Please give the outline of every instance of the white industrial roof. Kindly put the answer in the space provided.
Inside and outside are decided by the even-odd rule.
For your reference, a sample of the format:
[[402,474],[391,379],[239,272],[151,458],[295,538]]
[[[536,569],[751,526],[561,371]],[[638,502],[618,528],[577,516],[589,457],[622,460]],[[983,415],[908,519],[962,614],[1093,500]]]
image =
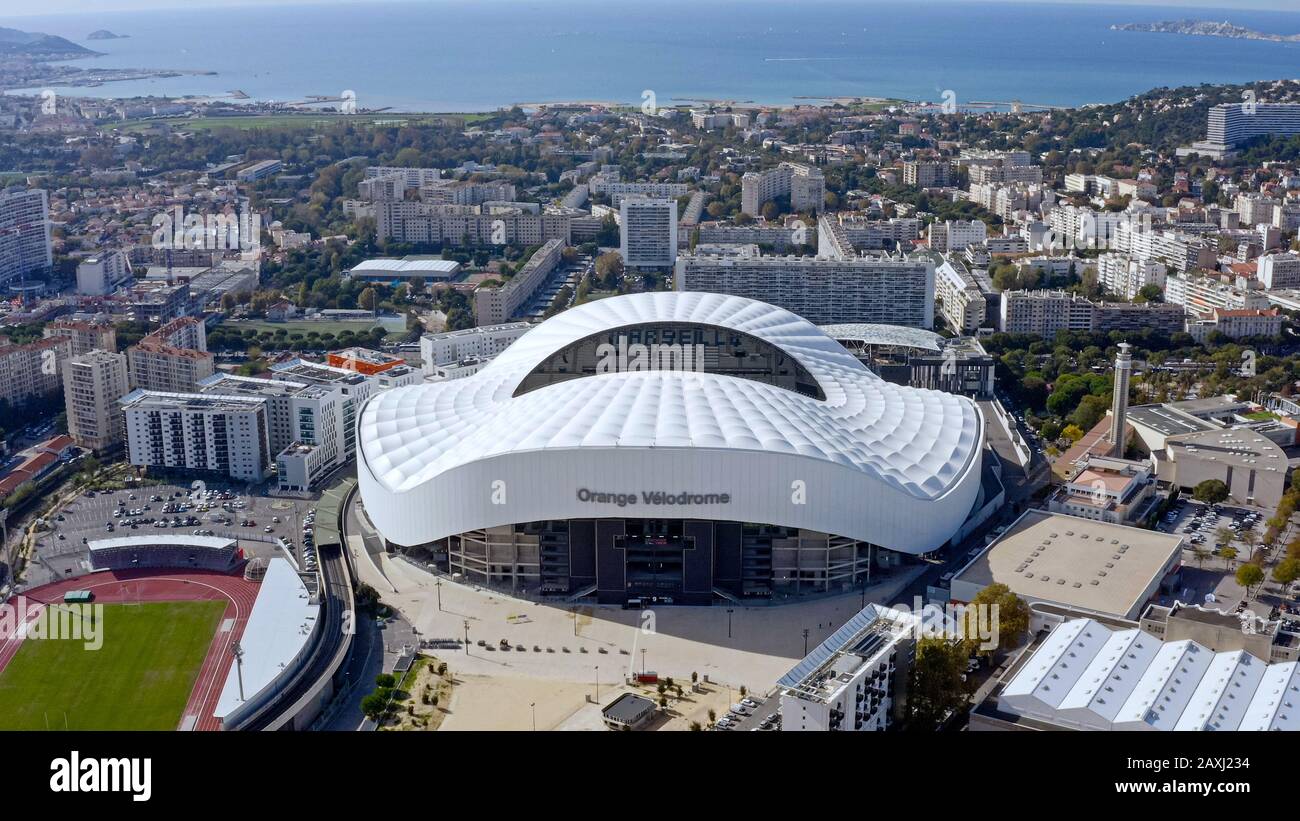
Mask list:
[[[288,671],[305,647],[313,631],[320,608],[308,593],[302,580],[285,559],[271,558],[239,643],[242,653],[239,669],[232,664],[213,715],[223,719],[244,704],[252,701],[274,684],[279,676]],[[239,676],[242,672],[244,698],[240,697]]]
[[1269,664],[1242,650],[1216,653],[1191,640],[1165,643],[1137,629],[1116,629],[1091,619],[1072,619],[1057,625],[1001,690],[998,706],[1007,711],[1068,726],[1115,729],[1206,730],[1300,729],[1300,676],[1296,662]]
[[431,258],[407,259],[379,258],[364,261],[353,267],[350,272],[398,273],[412,275],[421,272],[440,274],[453,274],[461,267],[457,261]]
[[[378,482],[390,491],[408,490],[460,464],[513,452],[573,448],[703,448],[787,453],[831,462],[865,473],[920,500],[943,496],[979,452],[981,428],[977,410],[968,400],[946,393],[901,387],[878,378],[817,327],[785,309],[741,297],[699,292],[655,292],[608,298],[568,310],[531,330],[477,374],[465,379],[387,391],[367,402],[360,421],[363,460]],[[815,378],[827,397],[823,401],[778,387],[727,375],[692,371],[617,372],[572,379],[512,397],[522,380],[545,358],[569,344],[611,328],[652,322],[700,323],[740,331],[762,339],[791,354]]]

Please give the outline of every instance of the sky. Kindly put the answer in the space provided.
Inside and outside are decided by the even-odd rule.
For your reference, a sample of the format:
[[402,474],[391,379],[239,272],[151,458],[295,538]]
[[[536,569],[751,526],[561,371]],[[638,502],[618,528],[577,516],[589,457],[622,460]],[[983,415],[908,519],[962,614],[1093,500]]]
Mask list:
[[[32,15],[67,14],[80,14],[90,18],[96,13],[161,9],[174,10],[177,6],[175,0],[0,0],[0,18],[13,18]],[[1054,2],[1138,6],[1167,6],[1186,9],[1200,8],[1217,10],[1246,9],[1298,11],[1297,0],[1014,0],[1031,4],[1046,4]],[[257,0],[197,0],[188,8],[273,5],[361,4],[383,0]],[[616,2],[640,3],[654,0],[612,0]],[[984,0],[952,0],[956,2],[978,2]],[[787,2],[787,0],[769,0],[773,2]],[[476,2],[490,2],[493,0],[476,0]],[[93,3],[93,12],[87,9]],[[1218,13],[1214,19],[1224,16]]]

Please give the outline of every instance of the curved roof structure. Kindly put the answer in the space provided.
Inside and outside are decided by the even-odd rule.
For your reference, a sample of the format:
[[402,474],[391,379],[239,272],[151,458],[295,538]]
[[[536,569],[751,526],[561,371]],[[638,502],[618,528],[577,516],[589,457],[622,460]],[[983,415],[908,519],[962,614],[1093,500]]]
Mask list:
[[875,323],[841,323],[818,326],[821,331],[834,340],[850,341],[866,345],[878,345],[908,347],[937,353],[941,350],[943,337],[937,333],[919,328]]
[[[369,400],[359,417],[361,484],[371,516],[389,539],[412,545],[476,527],[533,520],[633,514],[575,502],[572,484],[543,504],[548,488],[535,488],[537,476],[562,476],[561,466],[589,489],[602,474],[626,486],[684,489],[731,488],[733,501],[721,509],[679,509],[679,515],[809,527],[915,552],[934,549],[965,519],[977,490],[982,421],[973,403],[959,396],[898,386],[881,380],[817,327],[784,309],[742,297],[696,292],[656,292],[610,298],[580,306],[540,324],[476,374],[465,379],[387,391]],[[792,357],[815,380],[824,400],[740,376],[696,370],[622,371],[583,376],[518,393],[523,380],[557,350],[606,331],[667,323],[731,330],[755,337]],[[458,486],[475,475],[490,483],[518,476],[514,495],[474,516],[459,508],[453,498],[479,508],[488,491]],[[901,515],[907,505],[931,505],[947,498],[944,504],[909,522],[913,535],[880,525],[880,518]],[[773,510],[775,499],[788,508],[794,482],[803,482],[809,497],[800,510]],[[890,512],[872,510],[890,499],[907,504]],[[926,519],[949,531],[936,541]],[[411,499],[429,512],[396,508]]]

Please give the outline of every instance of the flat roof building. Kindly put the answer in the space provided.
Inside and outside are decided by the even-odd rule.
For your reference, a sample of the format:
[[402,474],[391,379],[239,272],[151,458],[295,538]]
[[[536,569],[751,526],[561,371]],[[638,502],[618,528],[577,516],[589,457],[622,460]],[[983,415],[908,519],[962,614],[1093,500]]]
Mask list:
[[951,582],[951,598],[968,603],[988,585],[1000,582],[1029,603],[1046,602],[1099,614],[1135,620],[1168,577],[1181,567],[1181,536],[1036,510],[1028,510],[1007,531],[958,572]]

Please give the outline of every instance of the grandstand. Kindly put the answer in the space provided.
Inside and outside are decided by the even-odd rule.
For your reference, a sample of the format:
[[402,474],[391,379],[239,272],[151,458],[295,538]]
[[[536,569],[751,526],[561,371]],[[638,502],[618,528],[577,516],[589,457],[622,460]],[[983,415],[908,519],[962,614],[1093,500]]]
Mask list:
[[151,568],[175,568],[229,571],[241,557],[236,540],[219,537],[169,535],[160,537],[138,536],[113,538],[90,541],[88,545],[92,570],[121,570]]

